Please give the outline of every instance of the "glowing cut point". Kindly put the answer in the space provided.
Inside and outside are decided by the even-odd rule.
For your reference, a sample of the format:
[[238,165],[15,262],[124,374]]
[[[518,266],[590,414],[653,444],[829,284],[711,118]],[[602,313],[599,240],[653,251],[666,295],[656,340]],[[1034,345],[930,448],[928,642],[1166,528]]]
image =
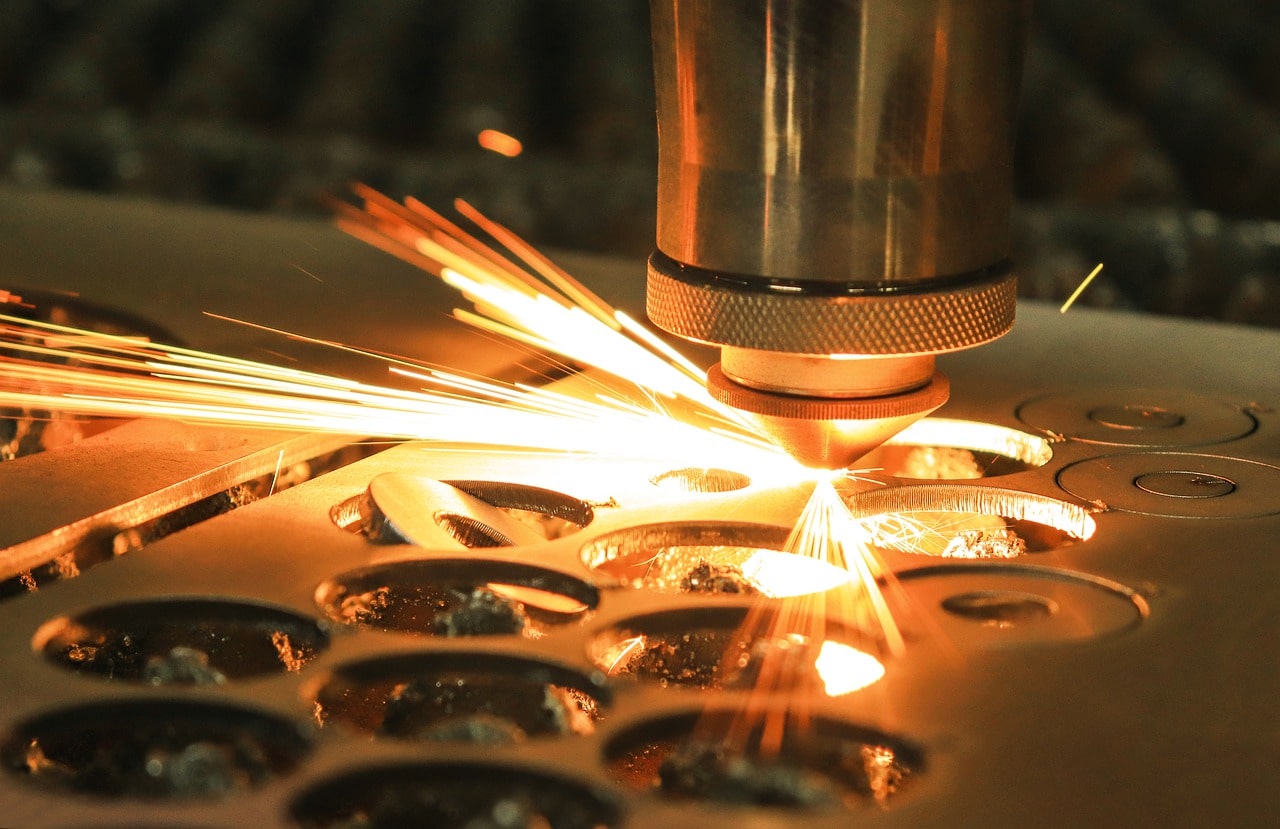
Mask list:
[[797,554],[762,549],[753,554],[741,567],[742,575],[764,595],[771,598],[788,598],[823,592],[848,584],[852,581],[853,576],[845,569],[820,559]]
[[815,661],[815,668],[824,685],[827,695],[833,697],[845,695],[867,687],[880,680],[885,675],[885,666],[876,657],[845,644],[829,640],[824,642]]
[[523,145],[518,139],[506,133],[492,129],[484,129],[477,134],[477,141],[480,147],[507,157],[515,157],[521,154],[523,150]]

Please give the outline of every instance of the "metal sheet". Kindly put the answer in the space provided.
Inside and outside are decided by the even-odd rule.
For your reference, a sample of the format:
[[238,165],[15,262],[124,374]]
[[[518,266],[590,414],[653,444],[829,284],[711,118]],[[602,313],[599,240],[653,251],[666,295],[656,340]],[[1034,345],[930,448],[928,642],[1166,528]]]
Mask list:
[[[508,747],[411,744],[314,724],[316,690],[342,667],[383,654],[518,656],[591,678],[590,642],[642,614],[742,606],[742,601],[622,587],[584,564],[582,548],[594,539],[649,524],[744,520],[784,528],[794,521],[805,493],[756,481],[741,490],[688,494],[650,483],[675,469],[637,462],[597,469],[576,459],[448,452],[420,445],[394,448],[179,532],[44,590],[0,602],[0,741],[30,720],[92,702],[210,703],[270,714],[302,730],[312,747],[296,765],[258,787],[211,800],[173,801],[73,796],[0,773],[0,823],[17,827],[98,825],[287,826],[300,796],[347,774],[388,764],[443,764],[469,775],[491,764],[569,780],[615,804],[627,826],[846,826],[856,818],[886,826],[1269,825],[1280,802],[1271,779],[1280,757],[1273,724],[1280,721],[1280,672],[1269,655],[1280,627],[1280,490],[1245,486],[1211,500],[1224,507],[1249,501],[1249,509],[1186,519],[1090,504],[1095,489],[1182,504],[1181,498],[1135,487],[1131,466],[1171,450],[1053,436],[1052,457],[1041,466],[963,485],[1040,495],[1096,510],[1093,536],[994,566],[897,553],[887,559],[917,603],[904,623],[910,642],[880,683],[824,705],[823,717],[902,738],[921,751],[922,767],[901,793],[884,804],[812,814],[674,803],[618,785],[604,763],[616,740],[667,716],[697,710],[709,692],[616,678],[604,680],[606,702],[594,733],[532,739]],[[418,275],[321,225],[74,197],[4,195],[0,201],[6,232],[0,284],[68,290],[158,321],[193,344],[260,358],[262,348],[286,351],[329,371],[348,367],[291,344],[199,317],[201,308],[481,371],[502,371],[511,355],[482,349],[440,321],[453,299]],[[939,415],[1032,430],[1019,415],[1031,401],[1056,400],[1062,419],[1086,417],[1089,393],[1141,387],[1209,399],[1257,424],[1249,432],[1172,450],[1239,464],[1280,466],[1280,333],[1079,309],[1066,314],[1026,303],[1012,334],[988,347],[941,359],[954,395]],[[131,601],[192,596],[241,600],[325,621],[332,643],[298,670],[196,688],[157,688],[72,674],[38,654],[32,643],[49,621]],[[78,445],[1,465],[0,527],[8,547],[130,510],[150,499],[183,500],[214,479],[269,468],[296,437],[138,422]],[[545,569],[588,605],[539,637],[499,636],[453,640],[337,623],[316,602],[319,587],[365,567],[420,560],[491,581]],[[376,545],[336,524],[333,511],[361,494],[377,475],[406,472],[438,480],[487,480],[549,488],[597,506],[591,524],[540,544],[467,551]],[[606,296],[634,301],[641,294],[642,264],[571,257],[562,261]],[[1059,609],[1041,629],[1033,613],[995,625],[974,594],[1039,596]]]

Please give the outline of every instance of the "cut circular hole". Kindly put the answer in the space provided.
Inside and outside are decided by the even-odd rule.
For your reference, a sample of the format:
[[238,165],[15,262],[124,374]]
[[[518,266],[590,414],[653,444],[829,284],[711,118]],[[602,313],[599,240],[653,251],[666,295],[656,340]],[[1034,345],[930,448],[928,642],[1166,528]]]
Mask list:
[[470,549],[533,544],[569,535],[587,526],[595,517],[590,504],[562,493],[522,484],[468,480],[440,481],[414,474],[394,472],[377,475],[364,493],[335,505],[330,512],[331,518],[340,528],[362,533],[376,543],[403,544],[442,549]]
[[112,797],[179,799],[223,796],[262,785],[294,769],[309,749],[309,741],[298,724],[270,715],[227,705],[171,700],[96,703],[46,714],[19,725],[5,743],[2,752],[6,769],[12,774],[46,787]]
[[[728,805],[804,809],[888,802],[913,776],[924,770],[922,753],[905,741],[874,730],[839,721],[814,717],[801,724],[800,715],[782,710],[752,710],[711,709],[701,713],[670,717],[642,724],[616,737],[606,748],[606,762],[611,778],[632,790],[651,791],[674,801],[700,801]],[[788,717],[795,717],[770,749],[763,748],[765,729]]]
[[1132,589],[1109,580],[1051,568],[1021,565],[969,563],[922,568],[899,573],[898,577],[907,598],[918,608],[940,608],[945,612],[936,616],[936,627],[951,645],[962,647],[996,647],[1008,645],[1035,645],[1084,640],[1112,635],[1136,626],[1149,613],[1146,601]]
[[553,627],[583,620],[598,603],[598,592],[591,586],[566,574],[527,565],[489,561],[448,559],[399,561],[352,571],[320,584],[315,600],[329,617],[344,623],[419,634],[452,637],[512,634],[539,636]]
[[1050,443],[1041,437],[1005,427],[980,422],[941,418],[926,418],[913,424],[859,461],[859,467],[878,469],[896,477],[925,480],[953,480],[997,477],[1043,466],[1053,457]]
[[336,721],[374,735],[425,742],[513,743],[532,737],[593,733],[606,691],[590,678],[567,669],[528,659],[490,654],[458,653],[400,655],[367,660],[340,666],[315,694],[316,718],[325,726]]
[[1047,552],[1091,537],[1097,527],[1087,509],[1055,499],[1014,490],[957,485],[919,485],[887,488],[860,493],[852,497],[849,506],[869,534],[871,544],[881,552],[893,551],[950,558],[979,559],[1011,559],[1027,553]]
[[584,545],[580,552],[583,563],[596,574],[609,577],[624,586],[641,587],[663,592],[750,594],[758,591],[749,577],[751,567],[746,564],[762,553],[781,554],[789,533],[787,528],[768,525],[727,522],[688,522],[655,524],[624,529],[604,535]]
[[1028,593],[988,590],[948,596],[941,603],[941,607],[951,614],[973,620],[999,626],[1009,626],[1037,622],[1055,614],[1059,609],[1056,602],[1044,596]]
[[34,648],[55,664],[77,672],[99,675],[111,679],[157,685],[212,684],[277,672],[296,672],[327,647],[328,637],[317,621],[289,611],[250,603],[212,599],[166,599],[124,603],[97,608],[72,617],[55,618],[41,627],[33,640]]
[[704,494],[721,493],[743,489],[750,485],[751,479],[744,474],[724,469],[712,468],[687,467],[664,472],[650,479],[652,484],[662,489],[674,492]]
[[340,776],[311,787],[296,800],[291,810],[293,819],[305,829],[389,829],[408,826],[439,827],[549,827],[553,829],[603,829],[618,825],[621,811],[613,800],[583,783],[527,770],[494,765],[462,764],[436,765],[420,763],[382,766]]
[[[829,696],[841,696],[873,684],[885,674],[884,664],[874,654],[879,648],[864,641],[864,637],[815,616],[810,624],[801,624],[796,614],[760,607],[723,607],[660,612],[637,617],[597,634],[588,644],[588,658],[609,676],[626,676],[660,685],[722,690],[753,690],[785,693],[817,689]],[[785,626],[778,621],[785,615]]]

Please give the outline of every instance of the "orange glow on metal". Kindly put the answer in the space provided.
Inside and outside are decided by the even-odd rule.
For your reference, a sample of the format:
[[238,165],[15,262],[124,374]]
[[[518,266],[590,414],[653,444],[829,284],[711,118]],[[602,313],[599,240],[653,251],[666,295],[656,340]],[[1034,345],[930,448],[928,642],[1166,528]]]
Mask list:
[[[727,745],[733,752],[764,757],[779,755],[786,733],[810,728],[812,701],[809,687],[815,678],[822,682],[824,693],[846,694],[875,683],[885,672],[879,659],[840,640],[854,637],[890,654],[900,654],[905,643],[880,586],[890,575],[877,557],[865,528],[854,520],[834,486],[835,475],[827,475],[817,483],[781,554],[795,557],[788,567],[772,567],[773,557],[762,558],[771,566],[757,567],[755,575],[764,590],[783,595],[777,602],[753,606],[735,638],[752,645],[753,685],[728,723],[709,717],[700,726],[702,738]],[[807,575],[799,583],[814,590],[787,595],[798,587],[791,571]]]
[[603,656],[602,661],[609,663],[605,673],[613,675],[621,668],[627,665],[633,654],[644,647],[647,642],[647,637],[643,635],[636,635],[622,640],[615,645]]
[[477,139],[479,146],[485,149],[507,157],[515,157],[521,154],[523,150],[523,145],[518,139],[506,133],[493,129],[485,129],[478,132]]
[[891,653],[902,653],[904,642],[880,587],[880,582],[889,577],[889,571],[877,556],[865,527],[855,521],[829,479],[816,483],[812,495],[786,544],[788,551],[822,562],[849,573],[848,588],[822,594],[825,614],[881,641]]
[[925,555],[941,556],[947,553],[955,537],[966,532],[998,532],[1007,529],[1007,522],[1001,516],[976,513],[937,511],[923,511],[907,513],[889,513],[867,520],[866,525],[874,540],[875,545],[881,548]]
[[824,642],[815,661],[815,669],[822,680],[827,695],[832,697],[845,695],[872,685],[884,676],[885,668],[882,662],[874,656],[847,645],[831,640]]
[[521,585],[494,583],[489,583],[484,586],[496,595],[545,611],[557,613],[570,614],[582,613],[588,609],[588,605],[572,597],[550,591]]
[[847,584],[852,577],[848,570],[826,561],[783,552],[762,549],[753,554],[741,567],[742,575],[764,595],[773,598],[789,598],[833,589]]
[[[739,745],[758,732],[761,754],[780,752],[784,730],[809,726],[810,685],[818,675],[828,692],[848,693],[880,677],[845,639],[851,637],[887,654],[901,653],[904,641],[880,586],[891,578],[872,546],[868,526],[855,520],[834,486],[835,476],[802,469],[738,412],[709,397],[702,372],[634,320],[603,301],[512,233],[461,202],[457,208],[503,248],[502,253],[416,201],[398,204],[365,187],[356,187],[364,205],[343,208],[340,223],[349,233],[426,270],[458,290],[474,307],[454,312],[466,323],[610,375],[633,393],[600,384],[584,395],[472,376],[408,360],[388,358],[345,344],[278,333],[383,362],[397,380],[414,388],[385,386],[0,314],[0,395],[7,405],[88,415],[170,417],[196,422],[444,442],[472,449],[498,446],[743,470],[750,478],[772,483],[818,479],[783,552],[758,553],[743,570],[774,601],[758,603],[747,616],[744,641],[765,643],[746,704],[729,739]],[[492,585],[494,590],[532,604],[574,613],[581,602],[511,585]],[[639,639],[623,643],[611,665],[624,665],[630,651],[645,644]]]

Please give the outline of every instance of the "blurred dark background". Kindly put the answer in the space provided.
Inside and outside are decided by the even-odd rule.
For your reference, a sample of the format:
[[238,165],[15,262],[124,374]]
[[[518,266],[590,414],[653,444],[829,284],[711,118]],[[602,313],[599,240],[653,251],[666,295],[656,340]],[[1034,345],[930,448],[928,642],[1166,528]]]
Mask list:
[[[459,195],[541,244],[640,257],[652,248],[656,154],[646,0],[0,0],[0,185],[21,188],[73,188],[259,211],[319,214],[322,194],[342,192],[351,178],[443,206]],[[1108,267],[1080,302],[1280,327],[1280,3],[1264,0],[1037,0],[1018,134],[1017,195],[1013,240],[1025,295],[1061,301],[1097,261]],[[487,128],[519,137],[525,150],[512,159],[479,147],[476,135]]]

